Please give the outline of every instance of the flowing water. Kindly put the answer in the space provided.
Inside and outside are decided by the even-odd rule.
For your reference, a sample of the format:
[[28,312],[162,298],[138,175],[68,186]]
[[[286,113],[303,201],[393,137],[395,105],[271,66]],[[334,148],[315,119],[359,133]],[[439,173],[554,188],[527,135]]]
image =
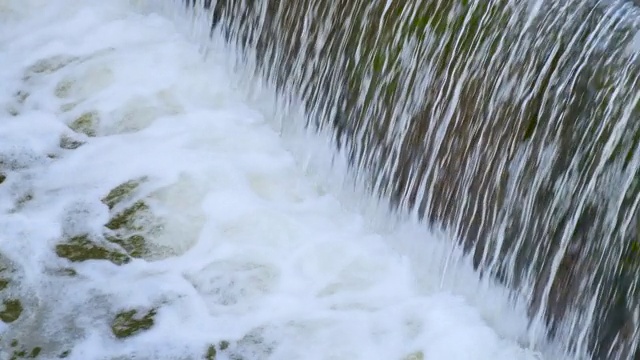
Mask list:
[[0,358],[147,359],[532,359],[632,358],[638,341],[638,259],[639,71],[638,13],[630,3],[611,1],[353,1],[251,1],[119,0],[100,2],[76,0],[0,0],[0,212]]
[[371,195],[379,197],[399,213],[449,231],[464,247],[481,273],[506,285],[528,305],[532,344],[541,329],[576,356],[608,359],[640,357],[636,350],[640,341],[640,121],[640,11],[629,1],[518,0],[466,1],[419,0],[405,1],[334,1],[312,0],[268,1],[219,0],[215,1],[177,1],[211,23],[214,34],[220,33],[244,55],[239,64],[252,69],[281,93],[286,106],[304,109],[309,128],[332,133],[335,148],[344,152],[354,173]]
[[514,302],[508,290],[477,273],[448,235],[414,219],[392,214],[349,172],[349,159],[337,153],[331,142],[331,134],[308,130],[293,101],[276,97],[272,88],[244,68],[240,50],[228,45],[218,33],[209,38],[209,17],[194,16],[182,4],[150,1],[0,0],[0,353],[0,359],[42,358],[47,359],[516,359],[565,358],[561,345],[528,328],[526,307]]

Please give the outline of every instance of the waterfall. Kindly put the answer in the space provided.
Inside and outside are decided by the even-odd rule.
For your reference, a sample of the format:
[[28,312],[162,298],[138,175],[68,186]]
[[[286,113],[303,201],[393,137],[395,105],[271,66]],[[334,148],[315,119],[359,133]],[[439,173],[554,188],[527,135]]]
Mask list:
[[632,3],[612,0],[413,0],[403,1],[383,0],[186,0],[187,6],[208,17],[212,31],[219,31],[243,53],[245,63],[254,65],[255,74],[273,85],[282,96],[295,98],[303,104],[308,128],[333,133],[336,149],[347,153],[351,168],[372,194],[384,200],[395,211],[450,230],[472,258],[480,274],[502,282],[527,301],[533,330],[544,326],[549,337],[561,340],[577,358],[614,359],[640,359],[640,120],[640,11]]

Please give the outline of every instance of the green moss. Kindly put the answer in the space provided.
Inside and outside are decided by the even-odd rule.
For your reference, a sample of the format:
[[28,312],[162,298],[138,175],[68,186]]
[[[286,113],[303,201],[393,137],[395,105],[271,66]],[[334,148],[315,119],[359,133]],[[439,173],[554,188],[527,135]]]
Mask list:
[[3,301],[4,310],[0,311],[0,320],[6,323],[11,323],[15,321],[19,318],[23,311],[23,307],[21,302],[17,299],[7,299]]
[[205,358],[205,359],[210,360],[215,360],[216,358],[217,353],[216,349],[214,345],[210,345],[207,350],[207,352]]
[[119,185],[110,191],[102,200],[103,203],[107,205],[112,210],[114,206],[123,200],[129,197],[139,186],[147,178],[140,178],[142,179],[130,180]]
[[117,244],[124,248],[131,257],[137,258],[141,258],[149,252],[147,245],[146,240],[143,236],[139,235],[134,235],[128,237],[124,239],[117,237],[107,237],[107,240]]
[[40,74],[49,74],[54,72],[64,67],[78,58],[69,56],[61,55],[57,55],[43,59],[37,61],[26,70],[27,74],[31,73]]
[[54,91],[55,96],[59,98],[66,98],[70,95],[73,83],[71,80],[62,80],[62,81],[58,83]]
[[58,358],[66,358],[70,355],[71,351],[69,350],[65,350],[67,351],[63,351],[59,356],[58,354]]
[[30,354],[30,358],[36,358],[41,352],[41,347],[34,347],[31,352]]
[[3,290],[8,287],[8,286],[10,282],[8,279],[4,278],[0,278],[0,291]]
[[135,223],[136,217],[139,213],[148,211],[149,209],[145,202],[140,200],[136,202],[131,206],[127,208],[121,212],[115,215],[105,226],[112,230],[124,229],[128,230],[139,231],[143,228]]
[[90,260],[107,260],[117,265],[122,265],[127,263],[131,260],[127,255],[98,245],[91,241],[89,239],[87,235],[82,235],[71,238],[68,242],[56,245],[56,253],[59,257],[68,259],[73,262],[78,262]]
[[130,337],[149,329],[154,325],[154,317],[156,314],[156,309],[152,309],[139,318],[137,310],[131,310],[119,313],[115,317],[111,326],[113,334],[120,339]]
[[230,346],[230,343],[228,341],[224,340],[222,341],[220,341],[219,346],[220,350],[224,351],[225,350]]
[[[37,346],[33,348],[29,352],[23,347],[17,348],[19,349],[14,349],[12,353],[10,358],[11,360],[26,359],[33,359],[37,358],[40,354],[42,350],[42,348],[38,346]],[[17,347],[18,344],[16,339],[15,341],[15,345],[12,341],[12,347]]]
[[424,359],[424,355],[422,351],[417,351],[408,355],[403,358],[405,360],[422,360]]
[[68,112],[74,109],[78,104],[77,102],[72,102],[74,103],[69,103],[61,105],[60,110],[62,112]]
[[72,122],[69,126],[71,129],[79,133],[82,133],[88,136],[92,137],[96,135],[96,131],[97,123],[99,120],[98,114],[95,112],[85,112]]
[[13,339],[10,344],[11,347],[15,347],[18,346],[19,343],[17,339]]
[[1,172],[0,175],[0,184],[2,184],[6,179],[6,175],[2,174]]
[[82,145],[84,144],[84,142],[78,141],[71,138],[67,136],[62,136],[59,144],[60,148],[70,150],[76,149]]

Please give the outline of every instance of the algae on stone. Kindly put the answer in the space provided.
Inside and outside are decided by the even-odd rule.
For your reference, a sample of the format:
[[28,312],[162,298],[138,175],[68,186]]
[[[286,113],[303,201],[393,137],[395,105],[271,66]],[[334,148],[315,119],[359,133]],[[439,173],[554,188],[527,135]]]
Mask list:
[[139,186],[147,178],[142,178],[140,179],[130,180],[126,182],[119,185],[110,191],[101,201],[108,206],[110,210],[117,204],[131,195]]
[[69,80],[62,80],[62,81],[58,83],[54,91],[56,97],[61,98],[65,98],[69,97],[73,85],[73,81]]
[[49,74],[54,72],[64,67],[77,59],[77,57],[65,55],[57,55],[46,58],[38,60],[27,69],[25,77],[28,78],[28,74],[32,73],[37,74]]
[[105,226],[112,230],[127,229],[125,230],[139,231],[144,229],[138,224],[136,222],[137,215],[142,212],[147,212],[149,209],[148,205],[143,201],[139,200],[129,207],[125,209],[121,212],[115,215]]
[[8,287],[8,286],[10,282],[9,280],[4,278],[0,278],[0,291],[1,291]]
[[422,351],[417,351],[408,355],[403,358],[405,360],[422,360],[424,359],[424,355]]
[[75,140],[70,137],[64,135],[60,138],[60,142],[59,144],[60,148],[70,150],[76,149],[82,145],[84,144],[84,142]]
[[96,132],[97,124],[99,120],[98,114],[95,112],[85,112],[72,122],[69,126],[71,129],[79,133],[82,133],[88,136],[92,137],[96,136]]
[[147,246],[146,240],[143,236],[139,235],[133,235],[123,239],[119,237],[107,236],[107,240],[114,243],[119,245],[132,257],[137,258],[141,258],[150,252]]
[[56,253],[59,257],[68,259],[73,262],[80,262],[90,260],[107,260],[117,265],[122,265],[128,263],[131,259],[125,254],[123,254],[114,250],[110,250],[91,241],[87,235],[80,235],[72,238],[67,242],[56,245]]
[[215,360],[216,358],[217,353],[216,349],[214,345],[210,345],[207,350],[205,357],[206,360]]
[[19,318],[22,313],[23,309],[22,303],[17,299],[7,299],[3,301],[3,305],[4,309],[0,313],[0,320],[6,323],[11,323],[15,321]]
[[131,310],[118,313],[113,320],[111,328],[114,335],[120,339],[130,337],[149,329],[154,325],[154,317],[156,314],[156,309],[152,309],[140,317],[137,310]]
[[[29,352],[23,345],[18,348],[13,350],[11,354],[10,360],[27,359],[34,359],[38,357],[42,351],[42,348],[38,346],[33,347]],[[18,347],[18,342],[14,339],[11,344],[11,347],[15,348]]]

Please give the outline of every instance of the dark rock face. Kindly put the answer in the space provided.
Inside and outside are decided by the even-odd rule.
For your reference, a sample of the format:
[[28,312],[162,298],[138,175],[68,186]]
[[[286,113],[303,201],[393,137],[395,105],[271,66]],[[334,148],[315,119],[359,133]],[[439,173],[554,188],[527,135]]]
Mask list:
[[211,10],[214,27],[258,60],[260,74],[271,79],[282,92],[293,92],[305,100],[309,127],[330,127],[336,134],[336,145],[349,153],[353,168],[369,181],[373,194],[387,198],[395,209],[414,212],[431,224],[442,224],[454,231],[483,274],[490,275],[524,293],[530,304],[531,316],[543,316],[551,336],[567,337],[570,350],[604,360],[638,358],[639,323],[636,314],[640,310],[640,57],[627,47],[640,27],[640,14],[629,3],[553,1],[532,9],[530,1],[455,1],[417,0],[401,2],[342,0],[291,0],[271,1],[222,0],[194,4]]

